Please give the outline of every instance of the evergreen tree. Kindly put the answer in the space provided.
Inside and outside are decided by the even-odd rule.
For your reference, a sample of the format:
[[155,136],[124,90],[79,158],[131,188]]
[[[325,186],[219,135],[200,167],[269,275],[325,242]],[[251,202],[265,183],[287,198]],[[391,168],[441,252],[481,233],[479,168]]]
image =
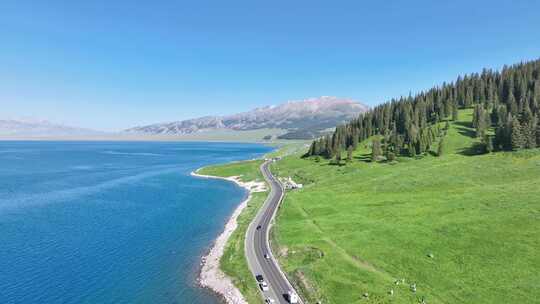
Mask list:
[[437,151],[437,156],[439,156],[439,157],[443,155],[444,151],[444,137],[440,139]]
[[341,159],[342,161],[341,155],[341,151],[337,151],[335,157],[335,162],[339,167],[341,164]]
[[457,105],[455,103],[452,110],[452,121],[457,121],[459,116],[458,109]]
[[353,147],[351,144],[349,147],[348,145],[347,152],[347,161],[350,162],[352,161]]
[[507,103],[507,106],[508,112],[515,116],[516,115],[517,115],[519,110],[517,102],[515,97],[511,90],[510,92]]
[[390,162],[395,161],[396,157],[395,153],[389,151],[387,154],[387,160]]
[[499,124],[499,108],[496,106],[494,106],[490,115],[491,123],[496,126],[500,125]]
[[[482,138],[491,125],[495,126],[494,144],[496,148],[509,150],[521,141],[515,136],[519,133],[523,139],[520,143],[522,147],[530,148],[538,135],[537,129],[538,121],[534,122],[531,118],[540,117],[540,60],[528,62],[504,68],[501,72],[486,70],[482,72],[458,77],[455,82],[431,89],[413,96],[398,98],[377,106],[345,125],[337,127],[333,134],[314,141],[305,156],[320,155],[329,159],[334,158],[338,150],[346,150],[350,144],[354,146],[374,135],[384,135],[385,139],[384,153],[391,151],[399,155],[408,154],[413,156],[426,150],[434,140],[433,135],[441,136],[440,128],[435,124],[452,112],[452,119],[457,120],[457,107],[466,107],[475,106],[474,123],[478,136]],[[517,132],[517,127],[513,128],[514,118],[518,118],[521,132]],[[513,129],[515,134],[512,146],[512,133]]]
[[476,128],[476,137],[478,137],[482,138],[490,124],[490,120],[487,114],[487,112],[483,107],[483,106],[479,104],[475,106],[475,110],[473,114],[473,127]]
[[382,156],[382,152],[380,140],[378,138],[374,138],[372,142],[372,154],[371,158],[373,162],[378,161],[381,156]]
[[538,124],[537,122],[536,131],[536,146],[539,147],[540,147],[540,118]]
[[492,138],[488,135],[484,135],[482,142],[484,146],[485,150],[486,153],[490,153],[493,152],[494,148],[493,146],[493,142]]
[[522,133],[524,144],[523,142],[523,147],[528,149],[535,148],[536,148],[536,125],[531,121],[529,122],[524,124],[522,124]]
[[515,151],[524,147],[524,142],[521,125],[520,124],[517,118],[516,119],[515,117],[511,123],[510,137],[511,149]]

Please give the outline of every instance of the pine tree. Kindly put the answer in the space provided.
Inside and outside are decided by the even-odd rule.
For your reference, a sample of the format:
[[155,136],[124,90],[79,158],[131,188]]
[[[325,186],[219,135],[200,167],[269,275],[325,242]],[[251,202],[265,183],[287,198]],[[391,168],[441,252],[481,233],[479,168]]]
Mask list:
[[339,167],[341,164],[341,159],[342,161],[341,155],[341,151],[337,151],[335,157],[335,162]]
[[377,138],[376,138],[372,140],[372,156],[371,158],[373,162],[378,161],[381,156],[382,156],[382,152],[380,140]]
[[507,103],[507,108],[509,113],[510,112],[513,116],[517,115],[519,110],[517,102],[515,97],[511,90],[510,92]]
[[349,147],[348,145],[347,152],[347,162],[351,162],[352,161],[353,147],[351,144]]
[[459,116],[458,108],[456,104],[454,104],[452,111],[452,121],[457,121]]
[[531,117],[540,117],[540,60],[530,62],[507,67],[500,72],[484,71],[480,74],[476,73],[459,77],[456,82],[431,89],[416,95],[395,99],[375,107],[347,124],[336,128],[333,135],[314,141],[308,151],[306,156],[319,155],[331,160],[335,157],[338,150],[345,151],[349,146],[365,140],[374,135],[382,135],[386,137],[383,153],[393,152],[399,155],[408,154],[414,156],[419,152],[425,151],[434,140],[433,135],[441,136],[440,128],[435,123],[446,118],[451,112],[453,121],[458,119],[457,108],[475,106],[474,124],[479,137],[482,138],[491,125],[495,126],[494,146],[498,149],[512,150],[512,130],[514,130],[514,146],[520,142],[516,127],[512,128],[514,118],[519,118],[522,141],[522,147],[530,148],[540,135],[537,129],[538,121],[532,122]]
[[530,149],[535,148],[536,148],[536,127],[532,120],[529,122],[522,125],[522,134],[524,142],[524,148]]
[[491,123],[496,126],[500,125],[499,124],[499,108],[496,106],[494,106],[490,115]]
[[488,120],[487,113],[483,107],[482,105],[476,105],[473,115],[473,127],[476,128],[476,137],[478,137],[482,138],[487,129],[488,125],[487,126]]
[[390,163],[391,162],[395,161],[396,157],[395,153],[389,151],[387,154],[387,159]]
[[539,147],[540,147],[540,118],[539,121],[536,127],[536,146]]
[[484,135],[482,143],[483,143],[484,147],[486,152],[489,153],[493,152],[494,148],[493,146],[493,142],[492,138],[488,135]]
[[439,156],[439,157],[443,155],[444,151],[444,138],[441,138],[439,142],[439,143],[437,151],[437,156]]
[[511,130],[510,137],[511,149],[515,151],[520,149],[524,147],[524,142],[521,125],[520,124],[517,118],[514,118],[511,124]]

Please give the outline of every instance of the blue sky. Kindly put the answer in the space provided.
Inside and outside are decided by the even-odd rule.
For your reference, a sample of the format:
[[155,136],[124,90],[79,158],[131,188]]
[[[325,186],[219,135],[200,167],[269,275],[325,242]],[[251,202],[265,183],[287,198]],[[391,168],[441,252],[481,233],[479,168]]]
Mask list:
[[138,1],[130,0],[100,1],[49,1],[2,0],[0,8],[0,118],[33,117],[102,130],[117,130],[141,124],[183,119],[212,114],[229,114],[289,100],[326,95],[350,97],[371,105],[455,79],[460,74],[479,71],[484,67],[499,68],[503,65],[540,57],[540,1],[253,1]]

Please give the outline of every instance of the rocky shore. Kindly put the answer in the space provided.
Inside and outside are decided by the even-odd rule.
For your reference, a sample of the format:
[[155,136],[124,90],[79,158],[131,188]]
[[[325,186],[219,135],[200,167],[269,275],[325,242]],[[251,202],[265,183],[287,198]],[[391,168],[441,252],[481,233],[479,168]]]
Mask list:
[[198,170],[190,174],[194,177],[222,179],[233,182],[249,191],[248,197],[242,202],[237,207],[226,224],[223,232],[218,236],[209,252],[201,258],[201,271],[198,280],[201,286],[212,290],[224,298],[227,304],[247,304],[247,302],[241,293],[231,280],[220,268],[220,260],[223,254],[228,240],[237,227],[237,219],[250,200],[252,192],[257,192],[266,191],[266,187],[264,182],[242,182],[239,176],[221,177],[197,174]]

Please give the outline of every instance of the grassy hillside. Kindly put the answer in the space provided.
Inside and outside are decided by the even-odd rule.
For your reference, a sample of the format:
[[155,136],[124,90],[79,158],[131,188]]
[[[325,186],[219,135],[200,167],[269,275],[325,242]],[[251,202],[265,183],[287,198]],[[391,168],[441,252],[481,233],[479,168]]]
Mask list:
[[[289,156],[274,165],[273,171],[281,176],[289,176],[306,185],[303,189],[289,192],[279,213],[273,236],[273,246],[278,246],[279,258],[287,273],[311,303],[321,299],[323,303],[418,303],[424,296],[427,303],[539,303],[540,294],[540,149],[477,155],[477,141],[471,128],[471,110],[460,111],[459,120],[452,123],[445,139],[445,152],[442,157],[426,156],[417,159],[399,158],[396,164],[369,162],[369,142],[361,143],[352,163],[342,166],[329,165],[327,160],[300,159],[297,155]],[[412,292],[410,286],[413,282],[418,290]]]
[[[262,205],[268,193],[266,192],[254,193],[248,205],[237,219],[238,223],[238,227],[231,236],[227,244],[220,262],[220,267],[228,276],[232,278],[233,282],[239,289],[249,303],[262,303],[256,282],[253,277],[248,267],[244,252],[244,245],[245,235],[250,222],[255,216],[257,211]],[[203,174],[223,177],[236,176],[240,176],[242,181],[246,182],[255,180],[260,181],[264,180],[259,168],[263,160],[247,161],[237,162],[221,165],[210,166],[202,168],[198,173]]]

